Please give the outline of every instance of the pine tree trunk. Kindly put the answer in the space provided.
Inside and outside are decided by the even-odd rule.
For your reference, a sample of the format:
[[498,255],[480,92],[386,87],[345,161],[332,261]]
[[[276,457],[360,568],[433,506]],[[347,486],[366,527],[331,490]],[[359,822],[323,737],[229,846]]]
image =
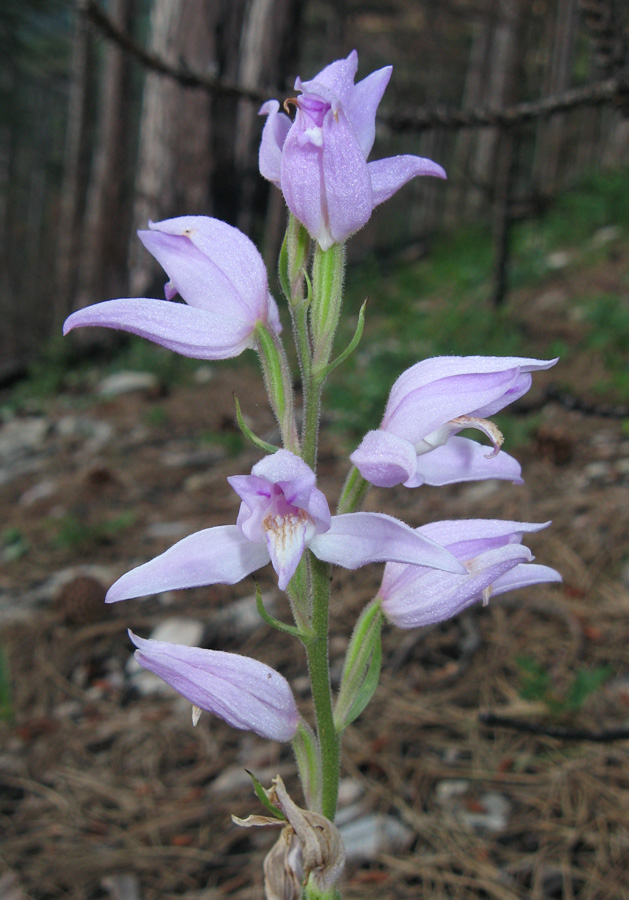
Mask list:
[[[182,214],[206,214],[211,211],[210,176],[212,170],[210,100],[206,91],[186,89],[171,79],[154,73],[148,73],[145,80],[140,129],[140,139],[133,220],[135,228],[144,228],[149,221]],[[215,29],[218,13],[217,3],[201,3],[196,0],[153,0],[150,19],[150,50],[178,68],[183,60],[192,69],[199,71],[214,71],[216,55]],[[142,296],[158,277],[158,268],[135,239],[130,243],[131,261],[131,294]]]
[[[131,140],[134,130],[131,118],[132,109],[130,84],[131,76],[131,64],[128,55],[110,41],[104,47],[99,106],[99,118],[96,129],[94,157],[86,207],[79,284],[76,301],[77,307],[99,300],[122,295],[126,288],[127,278],[127,255],[132,209],[129,188],[131,158]],[[133,33],[133,20],[136,10],[136,0],[111,0],[109,11],[110,17],[124,32]]]
[[[544,81],[543,92],[545,96],[561,93],[570,87],[577,33],[578,15],[576,0],[558,0],[554,25],[552,32],[552,50],[549,66]],[[533,176],[537,189],[543,196],[552,195],[561,184],[561,170],[566,151],[567,131],[571,117],[564,114],[558,114],[547,121],[538,123],[536,138],[536,155]]]
[[[482,94],[485,108],[500,109],[514,102],[516,98],[515,77],[518,66],[518,34],[520,22],[521,0],[502,0],[494,5],[492,20],[489,26],[492,30],[487,57]],[[498,128],[484,128],[479,131],[471,167],[471,179],[481,190],[476,190],[471,196],[471,207],[479,207],[482,202],[482,190],[484,186],[490,187],[493,183],[497,161],[497,151],[500,134]]]
[[89,165],[91,110],[91,99],[94,94],[94,53],[92,32],[87,28],[84,18],[77,13],[73,43],[71,86],[67,122],[65,155],[58,228],[57,259],[53,297],[53,328],[58,330],[66,316],[72,311],[77,284],[77,275],[81,242],[81,233]]

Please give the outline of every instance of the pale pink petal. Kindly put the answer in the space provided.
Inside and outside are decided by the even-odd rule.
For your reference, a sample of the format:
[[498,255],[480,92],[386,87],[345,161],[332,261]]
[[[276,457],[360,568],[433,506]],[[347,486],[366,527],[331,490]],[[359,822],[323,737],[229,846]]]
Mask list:
[[335,115],[328,114],[323,124],[323,137],[324,141],[322,161],[329,232],[335,242],[341,243],[365,225],[371,215],[373,208],[371,184],[363,152],[345,111],[341,108]]
[[112,585],[107,594],[106,602],[117,602],[126,599],[160,593],[164,591],[214,584],[235,584],[249,574],[269,562],[269,554],[265,544],[250,542],[236,525],[227,525],[202,530],[183,539],[157,557],[125,574]]
[[280,187],[282,150],[289,130],[293,124],[288,115],[280,111],[280,105],[277,100],[269,100],[259,109],[259,115],[266,115],[267,118],[263,129],[259,151],[259,169],[262,176]]
[[444,169],[436,163],[428,159],[410,155],[400,155],[370,162],[367,166],[372,188],[374,208],[391,197],[404,185],[413,178],[419,176],[431,176],[444,179],[447,177]]
[[230,653],[143,639],[129,631],[129,636],[137,648],[135,656],[141,666],[157,675],[198,708],[215,714],[237,729],[252,731],[261,736],[272,740],[289,741],[295,734],[299,717],[293,694],[285,678],[269,666],[248,657]]
[[511,590],[543,583],[557,583],[563,580],[561,574],[552,568],[547,566],[535,564],[527,564],[518,566],[499,577],[492,585],[492,596],[496,596]]
[[367,158],[372,148],[375,137],[375,120],[377,109],[391,77],[393,66],[387,66],[372,73],[356,84],[345,104],[347,115],[360,143],[363,154]]
[[202,359],[225,359],[239,355],[244,349],[255,347],[255,342],[249,321],[212,310],[195,308],[179,303],[148,298],[111,299],[74,312],[64,323],[64,335],[75,328],[89,326],[106,327],[128,332],[150,340],[185,356]]
[[382,487],[390,487],[405,482],[414,476],[417,468],[417,454],[412,443],[405,439],[385,431],[379,430],[367,432],[358,448],[351,454],[350,459],[360,472],[363,477],[372,484]]
[[383,598],[382,609],[386,616],[397,626],[403,628],[416,628],[443,621],[459,613],[473,603],[482,599],[484,593],[495,580],[506,572],[531,558],[530,551],[525,547],[515,544],[490,551],[480,559],[477,571],[461,575],[407,566],[404,572],[392,582],[387,580],[387,569],[379,595]]
[[315,537],[310,544],[310,549],[319,559],[350,569],[354,569],[371,562],[396,561],[437,568],[452,572],[464,572],[464,568],[448,551],[424,537],[403,522],[385,514],[364,512],[333,516],[330,530]]
[[446,444],[416,458],[416,472],[409,480],[404,482],[405,486],[411,488],[426,484],[433,486],[439,486],[461,482],[494,479],[510,481],[515,484],[522,484],[521,465],[517,460],[502,450],[494,457],[488,458],[488,447],[467,438],[459,437],[450,437]]
[[[238,229],[220,220],[205,216],[183,216],[150,224],[150,232],[139,232],[139,236],[167,272],[181,295],[189,304],[218,311],[241,304],[250,323],[260,320],[266,322],[268,309],[268,282],[266,268],[259,252],[251,240]],[[158,241],[159,236],[164,244],[171,238],[170,248],[177,246],[177,250],[162,249]]]

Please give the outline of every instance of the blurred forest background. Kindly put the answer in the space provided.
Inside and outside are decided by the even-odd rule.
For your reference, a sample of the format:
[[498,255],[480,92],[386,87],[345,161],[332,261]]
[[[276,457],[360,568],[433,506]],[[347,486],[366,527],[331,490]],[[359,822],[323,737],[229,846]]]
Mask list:
[[116,0],[76,3],[59,0],[3,0],[0,9],[0,264],[3,273],[1,294],[0,379],[6,382],[18,375],[59,330],[63,319],[74,309],[102,299],[161,291],[159,274],[133,235],[149,220],[184,214],[211,214],[238,225],[263,247],[271,268],[284,223],[283,200],[257,174],[257,149],[262,123],[256,114],[262,99],[288,96],[297,73],[310,78],[326,63],[357,48],[360,62],[359,78],[392,61],[394,74],[383,105],[374,157],[408,152],[431,157],[447,167],[448,186],[420,178],[404,190],[404,210],[394,198],[352,244],[354,257],[405,251],[406,258],[419,257],[434,232],[467,221],[488,224],[494,239],[494,302],[501,303],[506,292],[511,224],[543,212],[551,199],[585,173],[626,164],[629,141],[627,54],[628,5],[622,0],[372,0]]

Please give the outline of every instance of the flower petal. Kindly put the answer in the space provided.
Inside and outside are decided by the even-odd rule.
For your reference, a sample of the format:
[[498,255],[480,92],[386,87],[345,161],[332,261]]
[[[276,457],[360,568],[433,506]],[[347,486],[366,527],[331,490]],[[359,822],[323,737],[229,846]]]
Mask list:
[[356,512],[332,517],[330,530],[315,537],[310,544],[310,549],[320,559],[352,570],[371,562],[395,561],[436,568],[458,573],[466,571],[456,558],[444,548],[424,537],[403,522],[385,514],[366,512]]
[[257,320],[267,321],[268,289],[267,273],[262,257],[251,240],[238,229],[220,220],[205,216],[183,216],[150,224],[150,231],[139,232],[139,237],[168,273],[181,295],[190,305],[223,312],[237,304],[243,308],[245,316],[253,326]]
[[[323,215],[322,178],[321,174],[322,160],[322,147],[312,142],[304,143],[302,133],[306,126],[302,121],[304,117],[298,109],[295,122],[288,134],[283,148],[281,166],[281,189],[289,209],[304,226],[312,238],[323,242],[330,246],[332,242],[327,222]],[[302,131],[298,128],[301,121]]]
[[213,584],[234,584],[269,561],[269,554],[265,545],[261,543],[253,543],[246,538],[236,524],[202,530],[183,539],[160,555],[125,574],[111,586],[105,600],[109,603],[171,590]]
[[341,243],[365,225],[371,216],[373,208],[372,189],[366,161],[358,139],[350,123],[345,111],[342,107],[335,115],[328,113],[323,126],[323,179],[325,186],[325,199],[330,233],[336,243]]
[[[442,356],[422,360],[401,374],[392,387],[387,405],[387,411],[393,411],[405,395],[440,379],[463,375],[479,375],[503,372],[516,369],[524,373],[547,369],[555,365],[558,359],[548,360],[539,360],[530,358],[469,356]],[[481,415],[476,407],[477,414]]]
[[403,628],[421,627],[448,619],[482,598],[484,590],[488,589],[497,578],[531,558],[530,549],[518,544],[512,544],[483,554],[479,561],[478,571],[461,575],[409,566],[403,567],[386,567],[380,594],[383,599],[382,608],[386,616],[397,626]]
[[436,163],[428,159],[410,155],[400,155],[370,162],[367,166],[373,194],[373,208],[390,198],[394,194],[411,179],[418,176],[431,176],[444,179],[447,177],[444,169]]
[[326,95],[332,94],[345,105],[354,90],[354,81],[358,66],[358,56],[356,50],[352,50],[347,58],[335,61],[327,66],[309,81],[302,82],[300,78],[296,78],[295,85],[296,89],[305,93],[319,93],[319,87],[323,86],[326,90]]
[[372,484],[381,487],[390,487],[405,482],[414,476],[417,468],[417,454],[413,445],[409,441],[394,434],[381,430],[367,432],[358,448],[351,454],[350,458],[363,477]]
[[381,427],[409,440],[415,444],[436,430],[443,424],[504,396],[513,385],[519,374],[517,368],[502,371],[477,374],[451,375],[413,388],[402,394],[396,390],[397,382],[392,390]]
[[351,124],[358,138],[363,153],[366,159],[372,148],[375,138],[375,120],[377,108],[385,91],[391,76],[393,67],[387,66],[372,73],[356,84],[345,103],[345,108]]
[[442,520],[421,526],[418,530],[427,537],[446,547],[460,559],[467,560],[487,551],[511,543],[521,543],[524,534],[535,533],[547,528],[552,522],[532,523],[504,520],[480,519],[463,519],[459,520]]
[[64,335],[75,328],[89,326],[108,327],[138,335],[188,357],[203,359],[225,359],[239,355],[245,348],[255,347],[255,340],[251,333],[251,326],[246,320],[227,316],[219,312],[195,308],[179,303],[147,298],[128,298],[101,302],[75,312],[64,323]]
[[294,737],[298,722],[298,713],[292,692],[286,680],[277,671],[258,661],[241,655],[139,638],[129,630],[129,636],[137,648],[135,656],[140,665],[158,675],[195,706],[213,713],[237,729],[250,730],[270,740],[287,741]]
[[499,577],[493,584],[492,589],[492,596],[498,595],[510,590],[542,583],[563,582],[561,574],[552,568],[547,566],[535,564],[528,564],[518,566]]
[[258,114],[267,116],[263,129],[259,151],[259,169],[262,176],[280,187],[282,150],[288,132],[293,124],[288,115],[280,111],[280,103],[276,100],[268,100],[260,109]]
[[466,481],[496,479],[510,481],[516,484],[523,484],[520,462],[502,450],[493,458],[487,458],[487,446],[464,437],[450,437],[446,444],[416,458],[416,473],[404,483],[409,489],[423,484],[438,486]]

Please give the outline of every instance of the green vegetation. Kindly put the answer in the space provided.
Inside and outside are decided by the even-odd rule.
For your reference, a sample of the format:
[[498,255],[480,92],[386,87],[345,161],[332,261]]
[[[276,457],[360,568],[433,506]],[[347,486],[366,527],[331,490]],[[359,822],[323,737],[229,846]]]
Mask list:
[[247,442],[242,432],[233,430],[235,431],[225,431],[215,432],[207,431],[203,432],[199,435],[199,439],[202,444],[219,447],[223,449],[229,458],[235,457],[239,455],[247,444]]
[[[378,263],[375,259],[348,273],[348,316],[337,347],[350,340],[360,304],[368,297],[366,335],[347,363],[330,378],[328,405],[334,426],[352,442],[380,420],[391,384],[406,367],[427,356],[453,354],[573,356],[584,352],[602,361],[603,378],[588,387],[610,402],[629,402],[629,372],[626,365],[626,348],[629,344],[629,306],[625,292],[580,291],[578,274],[586,274],[603,261],[626,252],[629,238],[629,170],[594,174],[557,199],[540,218],[515,225],[509,278],[512,289],[543,291],[558,275],[553,255],[562,254],[561,269],[570,275],[570,317],[579,326],[569,340],[561,336],[545,335],[542,322],[534,335],[509,301],[500,310],[490,307],[493,258],[492,236],[487,228],[466,226],[435,240],[427,259],[405,264]],[[108,362],[96,366],[87,360],[76,365],[69,340],[55,339],[32,367],[28,379],[16,388],[3,412],[9,416],[25,410],[31,412],[47,397],[63,393],[71,395],[71,403],[80,404],[91,387],[103,376],[122,369],[155,373],[168,386],[188,381],[200,364],[131,335]],[[524,443],[533,425],[510,416],[502,425],[518,431],[518,443]],[[167,424],[167,412],[157,404],[144,415],[147,424],[159,427]],[[207,436],[203,439],[227,444],[228,453],[237,453],[239,436]],[[254,354],[246,353],[237,362],[255,363]],[[599,229],[610,229],[605,237]]]
[[127,511],[111,519],[96,523],[89,523],[71,512],[58,521],[51,521],[51,525],[56,532],[54,543],[61,548],[74,551],[98,544],[109,543],[118,539],[116,537],[131,527],[135,520],[135,512]]
[[11,688],[11,680],[8,659],[6,653],[0,644],[0,721],[12,722],[14,717]]
[[[500,310],[491,307],[493,252],[491,235],[487,229],[466,227],[436,239],[426,260],[393,266],[373,261],[348,275],[348,305],[355,315],[361,302],[368,296],[366,337],[340,373],[330,379],[329,400],[336,427],[354,439],[379,422],[391,384],[404,369],[423,358],[435,355],[540,355],[551,357],[594,352],[602,360],[606,377],[594,388],[612,402],[629,401],[629,373],[626,366],[626,348],[629,344],[629,306],[625,292],[579,296],[579,279],[570,279],[570,318],[586,328],[575,328],[575,340],[545,334],[542,322],[531,336],[530,325],[514,312],[509,300]],[[557,277],[553,253],[570,273],[585,272],[626,249],[629,235],[629,171],[595,174],[561,197],[540,218],[515,225],[509,279],[512,290],[542,290]],[[347,342],[355,323],[348,321],[343,337]]]
[[29,543],[23,534],[21,530],[15,527],[4,529],[0,540],[1,546],[0,560],[4,562],[10,562],[19,559],[29,551]]
[[569,714],[580,711],[590,695],[596,692],[613,675],[611,666],[604,666],[593,669],[578,669],[574,674],[571,681],[565,689],[559,692],[554,689],[552,674],[539,662],[529,657],[519,657],[515,660],[519,670],[519,694],[522,699],[534,702],[541,701],[547,705],[550,712],[555,715]]

